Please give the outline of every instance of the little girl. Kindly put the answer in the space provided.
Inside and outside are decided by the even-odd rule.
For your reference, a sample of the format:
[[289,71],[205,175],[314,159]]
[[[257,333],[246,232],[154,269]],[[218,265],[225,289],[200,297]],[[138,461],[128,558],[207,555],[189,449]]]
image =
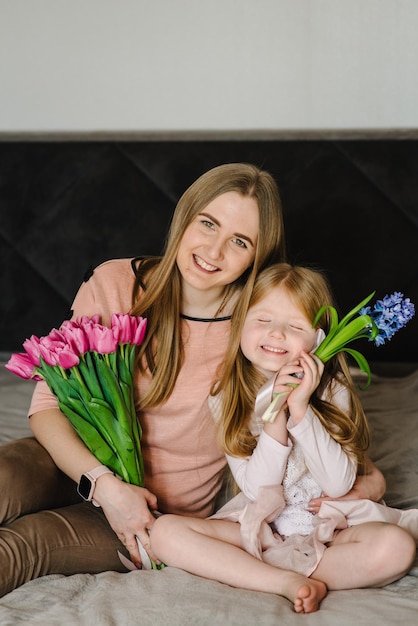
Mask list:
[[[156,520],[151,533],[152,550],[162,561],[193,573],[238,587],[281,594],[293,602],[297,613],[316,611],[327,589],[344,589],[385,585],[403,576],[409,569],[415,557],[415,541],[401,525],[403,513],[368,501],[325,501],[316,517],[307,508],[310,499],[324,495],[337,499],[350,490],[358,472],[367,472],[368,426],[344,357],[341,352],[325,365],[312,354],[320,327],[327,334],[331,319],[323,314],[317,329],[312,327],[312,321],[320,307],[333,304],[326,281],[320,273],[280,263],[262,272],[257,280],[245,315],[245,303],[240,303],[233,316],[230,348],[222,376],[211,405],[217,420],[221,442],[234,478],[241,492],[211,518],[204,520],[166,515]],[[272,389],[278,393],[275,409],[277,416],[273,423],[263,423],[258,407],[264,404],[256,392],[273,373],[276,378],[266,397],[269,405]],[[404,522],[411,529],[418,518]],[[389,520],[396,524],[381,524],[378,520]]]

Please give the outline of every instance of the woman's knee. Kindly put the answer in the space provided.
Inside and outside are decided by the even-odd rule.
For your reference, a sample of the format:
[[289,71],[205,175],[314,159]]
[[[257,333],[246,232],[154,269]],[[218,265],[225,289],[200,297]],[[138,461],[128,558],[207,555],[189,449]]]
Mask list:
[[0,529],[0,596],[31,580],[49,574],[58,574],[69,575],[79,573],[97,573],[107,570],[126,571],[118,556],[118,550],[123,551],[123,547],[108,523],[102,511],[84,503],[54,510],[43,511],[24,516]]
[[25,514],[48,508],[62,506],[80,501],[74,483],[59,470],[46,450],[33,438],[23,438],[0,446],[0,490],[2,494],[0,501],[0,524],[6,524]]

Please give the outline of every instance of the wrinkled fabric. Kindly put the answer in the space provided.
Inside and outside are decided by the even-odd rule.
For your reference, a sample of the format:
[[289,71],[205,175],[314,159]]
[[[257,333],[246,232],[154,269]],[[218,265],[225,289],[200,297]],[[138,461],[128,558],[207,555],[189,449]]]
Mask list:
[[418,509],[404,510],[395,509],[367,500],[324,501],[317,516],[312,515],[313,531],[308,535],[294,534],[287,536],[282,536],[275,532],[273,523],[285,509],[286,505],[282,486],[271,485],[260,488],[257,500],[253,502],[241,492],[220,509],[211,519],[226,519],[240,523],[242,547],[255,557],[281,569],[291,570],[308,576],[312,574],[320,562],[328,543],[332,541],[337,531],[366,522],[377,521],[395,524],[404,528],[418,541]]

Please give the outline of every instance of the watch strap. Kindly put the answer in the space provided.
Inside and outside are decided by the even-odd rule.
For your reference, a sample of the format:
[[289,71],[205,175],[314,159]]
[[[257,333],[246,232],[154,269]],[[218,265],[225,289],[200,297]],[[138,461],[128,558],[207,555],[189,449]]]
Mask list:
[[89,476],[95,483],[99,477],[107,473],[109,473],[113,474],[113,471],[108,468],[108,467],[104,465],[100,465],[84,473]]
[[98,502],[94,500],[93,496],[94,494],[96,483],[99,477],[105,474],[114,474],[114,472],[107,467],[108,466],[100,465],[82,474],[89,478],[92,484],[92,488],[90,496],[86,501],[91,501],[94,506],[98,507],[100,506]]

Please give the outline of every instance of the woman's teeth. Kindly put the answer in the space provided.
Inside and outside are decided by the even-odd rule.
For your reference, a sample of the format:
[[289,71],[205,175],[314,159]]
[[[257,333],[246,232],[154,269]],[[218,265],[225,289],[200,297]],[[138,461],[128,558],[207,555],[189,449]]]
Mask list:
[[195,255],[194,254],[194,259],[197,265],[199,265],[203,269],[207,271],[213,272],[218,270],[219,269],[215,266],[211,265],[207,263],[201,258]]

